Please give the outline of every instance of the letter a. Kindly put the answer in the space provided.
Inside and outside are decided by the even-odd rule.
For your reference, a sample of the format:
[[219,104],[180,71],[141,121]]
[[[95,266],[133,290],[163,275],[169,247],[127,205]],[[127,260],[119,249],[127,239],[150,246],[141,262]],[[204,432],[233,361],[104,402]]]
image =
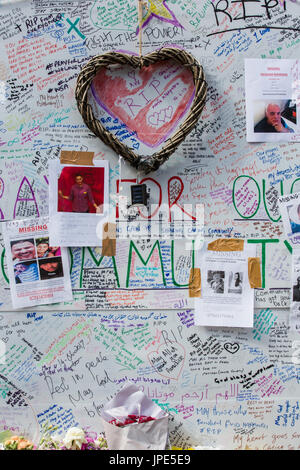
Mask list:
[[[26,215],[22,213],[24,212],[24,208],[26,208],[26,212],[30,212],[30,216],[36,215],[35,216],[39,217],[39,212],[34,192],[31,185],[26,177],[24,177],[21,182],[18,192],[14,208],[13,217],[14,218],[19,215]],[[20,207],[20,212],[19,210]]]

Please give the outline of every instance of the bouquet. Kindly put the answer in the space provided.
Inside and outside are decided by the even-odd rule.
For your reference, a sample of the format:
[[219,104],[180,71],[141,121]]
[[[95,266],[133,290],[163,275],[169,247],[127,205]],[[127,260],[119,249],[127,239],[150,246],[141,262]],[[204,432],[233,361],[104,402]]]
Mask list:
[[104,429],[109,449],[124,450],[158,450],[166,448],[168,437],[168,414],[157,405],[147,398],[144,393],[137,388],[133,383],[129,385],[125,385],[115,397],[105,405],[102,411],[102,417]]

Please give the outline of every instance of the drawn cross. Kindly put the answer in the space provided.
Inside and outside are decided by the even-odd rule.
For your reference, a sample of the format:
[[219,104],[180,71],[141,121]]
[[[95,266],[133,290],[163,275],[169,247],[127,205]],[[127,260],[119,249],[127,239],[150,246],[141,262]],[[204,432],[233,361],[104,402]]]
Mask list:
[[73,24],[70,20],[71,19],[66,18],[66,20],[70,25],[70,29],[66,32],[69,33],[74,29],[76,32],[81,38],[81,39],[85,39],[85,34],[84,36],[76,26],[80,19],[81,18],[77,18]]

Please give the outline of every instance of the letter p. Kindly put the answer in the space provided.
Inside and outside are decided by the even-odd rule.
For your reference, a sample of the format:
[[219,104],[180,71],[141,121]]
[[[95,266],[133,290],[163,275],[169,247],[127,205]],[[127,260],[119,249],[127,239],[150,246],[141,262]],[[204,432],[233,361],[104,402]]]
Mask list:
[[271,19],[270,10],[274,8],[278,5],[278,0],[264,0],[264,5],[262,5],[262,8],[265,8],[268,19]]

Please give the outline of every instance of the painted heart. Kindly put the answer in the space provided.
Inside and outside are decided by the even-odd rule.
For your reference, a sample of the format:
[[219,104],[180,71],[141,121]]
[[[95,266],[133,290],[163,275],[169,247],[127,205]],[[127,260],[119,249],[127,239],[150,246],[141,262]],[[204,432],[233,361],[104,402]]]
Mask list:
[[224,349],[228,352],[232,354],[235,354],[239,349],[240,348],[238,343],[231,343],[229,342],[224,344]]
[[172,106],[168,106],[167,108],[161,109],[160,113],[155,112],[154,114],[148,116],[147,120],[150,125],[151,126],[159,128],[161,126],[166,123],[170,123],[171,118],[173,114],[173,110]]
[[[83,68],[78,76],[75,94],[79,111],[90,130],[120,155],[129,161],[133,166],[146,173],[156,170],[160,165],[166,161],[196,124],[204,107],[207,87],[202,67],[192,55],[180,49],[170,48],[164,48],[142,57],[125,53],[113,52],[94,57]],[[110,115],[112,120],[118,120],[119,131],[115,132],[115,126],[107,126],[95,117],[92,105],[89,101],[89,88],[99,109]],[[138,149],[139,142],[153,150],[149,156],[136,154],[132,148]],[[137,144],[124,145],[125,136],[135,136]],[[159,146],[160,150],[155,151]]]
[[148,354],[148,359],[150,364],[157,372],[159,374],[166,378],[174,380],[178,380],[183,368],[185,360],[185,351],[184,347],[180,344],[176,342],[167,342],[169,343],[160,345],[156,351],[153,351]]

